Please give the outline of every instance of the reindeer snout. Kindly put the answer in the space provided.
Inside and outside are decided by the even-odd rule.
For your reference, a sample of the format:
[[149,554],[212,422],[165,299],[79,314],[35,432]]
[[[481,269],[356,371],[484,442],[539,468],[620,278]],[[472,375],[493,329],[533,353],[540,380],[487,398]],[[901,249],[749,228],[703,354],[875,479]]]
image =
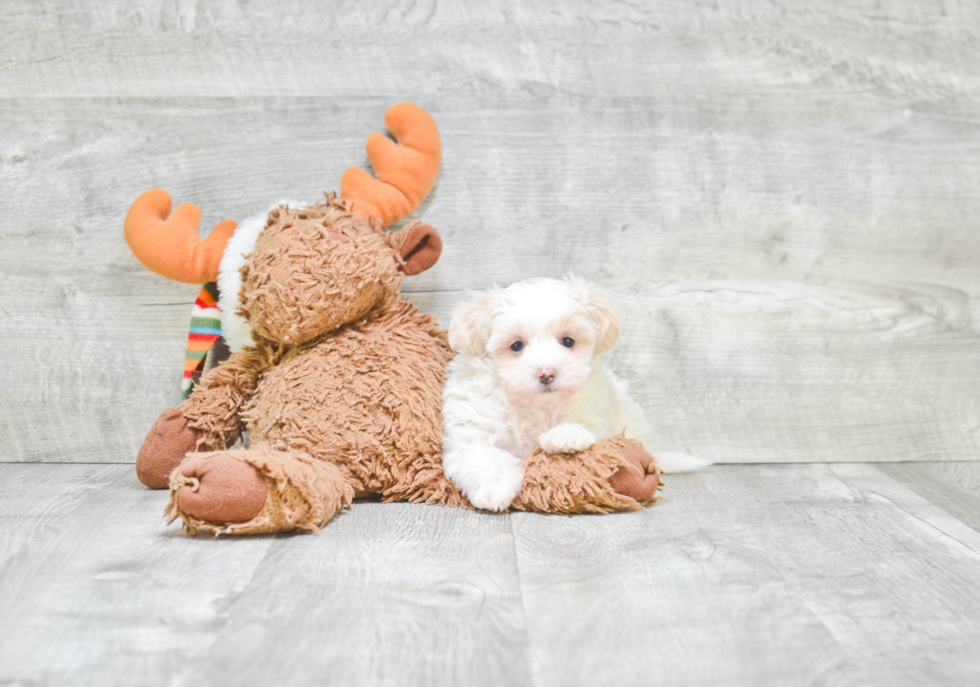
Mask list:
[[537,376],[541,384],[547,386],[554,380],[556,373],[553,368],[542,368],[537,371]]

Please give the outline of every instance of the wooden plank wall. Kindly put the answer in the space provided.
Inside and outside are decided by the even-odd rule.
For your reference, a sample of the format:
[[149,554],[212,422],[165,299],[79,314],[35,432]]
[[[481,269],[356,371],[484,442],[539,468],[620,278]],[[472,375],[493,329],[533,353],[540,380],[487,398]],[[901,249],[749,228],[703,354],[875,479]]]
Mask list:
[[366,163],[362,143],[392,101],[411,100],[431,110],[443,132],[445,162],[437,188],[416,215],[441,228],[447,247],[438,266],[404,285],[420,304],[445,319],[466,291],[534,276],[586,275],[615,292],[623,307],[624,337],[613,358],[652,417],[661,447],[731,462],[971,460],[980,446],[980,349],[976,316],[980,292],[980,6],[972,2],[654,2],[299,2],[6,0],[0,4],[0,351],[6,372],[0,407],[0,461],[129,462],[160,409],[175,404],[193,287],[170,283],[142,269],[122,239],[122,217],[137,194],[156,185],[203,207],[206,222],[246,217],[282,197],[312,200],[337,185],[344,167]]

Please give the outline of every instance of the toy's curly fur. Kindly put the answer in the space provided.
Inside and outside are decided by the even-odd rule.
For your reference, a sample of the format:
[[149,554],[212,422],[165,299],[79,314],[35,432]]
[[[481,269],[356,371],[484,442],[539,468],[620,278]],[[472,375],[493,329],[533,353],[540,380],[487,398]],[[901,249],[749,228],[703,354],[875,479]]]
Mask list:
[[[403,159],[428,161],[413,183],[410,174],[397,174],[401,188],[357,174],[344,175],[349,189],[363,195],[343,199],[329,193],[324,202],[304,208],[274,207],[241,268],[240,310],[255,340],[205,375],[199,387],[178,409],[165,411],[148,434],[137,458],[137,474],[148,487],[170,487],[169,519],[181,518],[185,529],[238,534],[319,529],[356,497],[375,496],[385,501],[407,501],[471,507],[443,472],[441,402],[447,363],[452,356],[447,337],[434,320],[398,294],[403,274],[417,274],[435,263],[442,246],[436,230],[416,222],[395,233],[384,232],[381,227],[410,211],[432,187],[441,157],[436,126],[420,108],[402,103],[389,109],[386,119],[400,146],[374,138],[374,167],[399,165]],[[515,503],[516,508],[554,512],[604,512],[637,508],[627,477],[644,474],[650,459],[609,440],[573,456],[531,456],[527,483]],[[155,189],[138,198],[127,216],[127,240],[143,262],[171,278],[215,272],[213,251],[198,250],[193,221],[201,212],[192,206],[180,206],[169,219],[171,200],[167,193]],[[161,252],[185,250],[184,258],[158,261],[154,241],[161,241]],[[247,430],[249,448],[230,449]],[[375,186],[379,189],[372,198],[362,196]]]
[[209,524],[184,513],[176,494],[188,481],[176,472],[172,478],[171,516],[182,516],[187,530],[210,529],[237,533],[320,527],[352,496],[379,496],[386,501],[402,500],[462,506],[466,501],[444,476],[441,464],[441,421],[439,409],[446,364],[451,356],[445,333],[437,327],[434,316],[422,313],[397,293],[402,277],[386,236],[375,226],[348,212],[343,202],[329,194],[325,203],[297,210],[276,208],[242,271],[242,311],[257,334],[257,342],[209,373],[179,411],[200,434],[199,448],[210,452],[225,449],[246,429],[251,449],[229,453],[264,474],[271,497],[262,512],[246,524]]
[[379,227],[368,223],[347,211],[346,205],[333,194],[328,194],[325,202],[304,208],[279,207],[270,211],[266,225],[242,270],[241,312],[260,337],[288,344],[307,341],[312,337],[363,317],[373,308],[397,293],[402,278],[392,252]]
[[[511,505],[516,510],[566,514],[577,513],[606,513],[635,510],[660,498],[654,495],[644,501],[638,501],[626,494],[627,489],[615,490],[616,477],[630,470],[640,472],[637,465],[628,458],[633,453],[647,454],[641,446],[620,436],[599,441],[588,449],[573,455],[552,455],[537,447],[524,460],[524,477],[521,488]],[[648,455],[642,473],[660,476],[661,472]],[[609,488],[611,480],[615,487]]]

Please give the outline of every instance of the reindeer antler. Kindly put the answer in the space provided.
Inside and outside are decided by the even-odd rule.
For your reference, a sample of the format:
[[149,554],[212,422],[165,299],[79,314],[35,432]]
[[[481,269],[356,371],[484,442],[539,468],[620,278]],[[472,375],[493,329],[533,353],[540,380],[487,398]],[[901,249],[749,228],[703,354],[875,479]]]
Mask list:
[[409,214],[419,205],[433,187],[441,164],[441,144],[438,130],[434,121],[426,111],[411,103],[400,103],[387,108],[385,115],[385,125],[397,140],[397,144],[387,137],[375,131],[369,137],[365,146],[377,179],[359,167],[351,167],[344,172],[341,182],[341,196],[350,203],[352,212],[366,219],[374,218],[381,220],[383,226],[388,226]]
[[133,203],[126,217],[124,227],[126,240],[135,256],[149,269],[165,277],[179,282],[200,284],[216,280],[223,251],[237,224],[232,219],[218,223],[209,236],[202,240],[199,236],[201,209],[192,203],[182,204],[171,215],[172,197],[164,190],[154,189],[143,194]]

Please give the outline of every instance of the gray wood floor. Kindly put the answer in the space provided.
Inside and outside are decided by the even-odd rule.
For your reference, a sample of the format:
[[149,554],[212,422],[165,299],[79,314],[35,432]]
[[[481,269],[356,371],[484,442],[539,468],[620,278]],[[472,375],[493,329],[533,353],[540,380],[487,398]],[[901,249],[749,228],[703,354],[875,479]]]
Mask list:
[[160,520],[166,494],[143,489],[128,465],[0,464],[0,684],[7,685],[649,685],[972,685],[980,681],[980,464],[975,463],[714,466],[702,473],[668,478],[665,500],[643,512],[610,516],[495,515],[428,506],[358,503],[317,535],[286,535],[237,539],[183,536]]

